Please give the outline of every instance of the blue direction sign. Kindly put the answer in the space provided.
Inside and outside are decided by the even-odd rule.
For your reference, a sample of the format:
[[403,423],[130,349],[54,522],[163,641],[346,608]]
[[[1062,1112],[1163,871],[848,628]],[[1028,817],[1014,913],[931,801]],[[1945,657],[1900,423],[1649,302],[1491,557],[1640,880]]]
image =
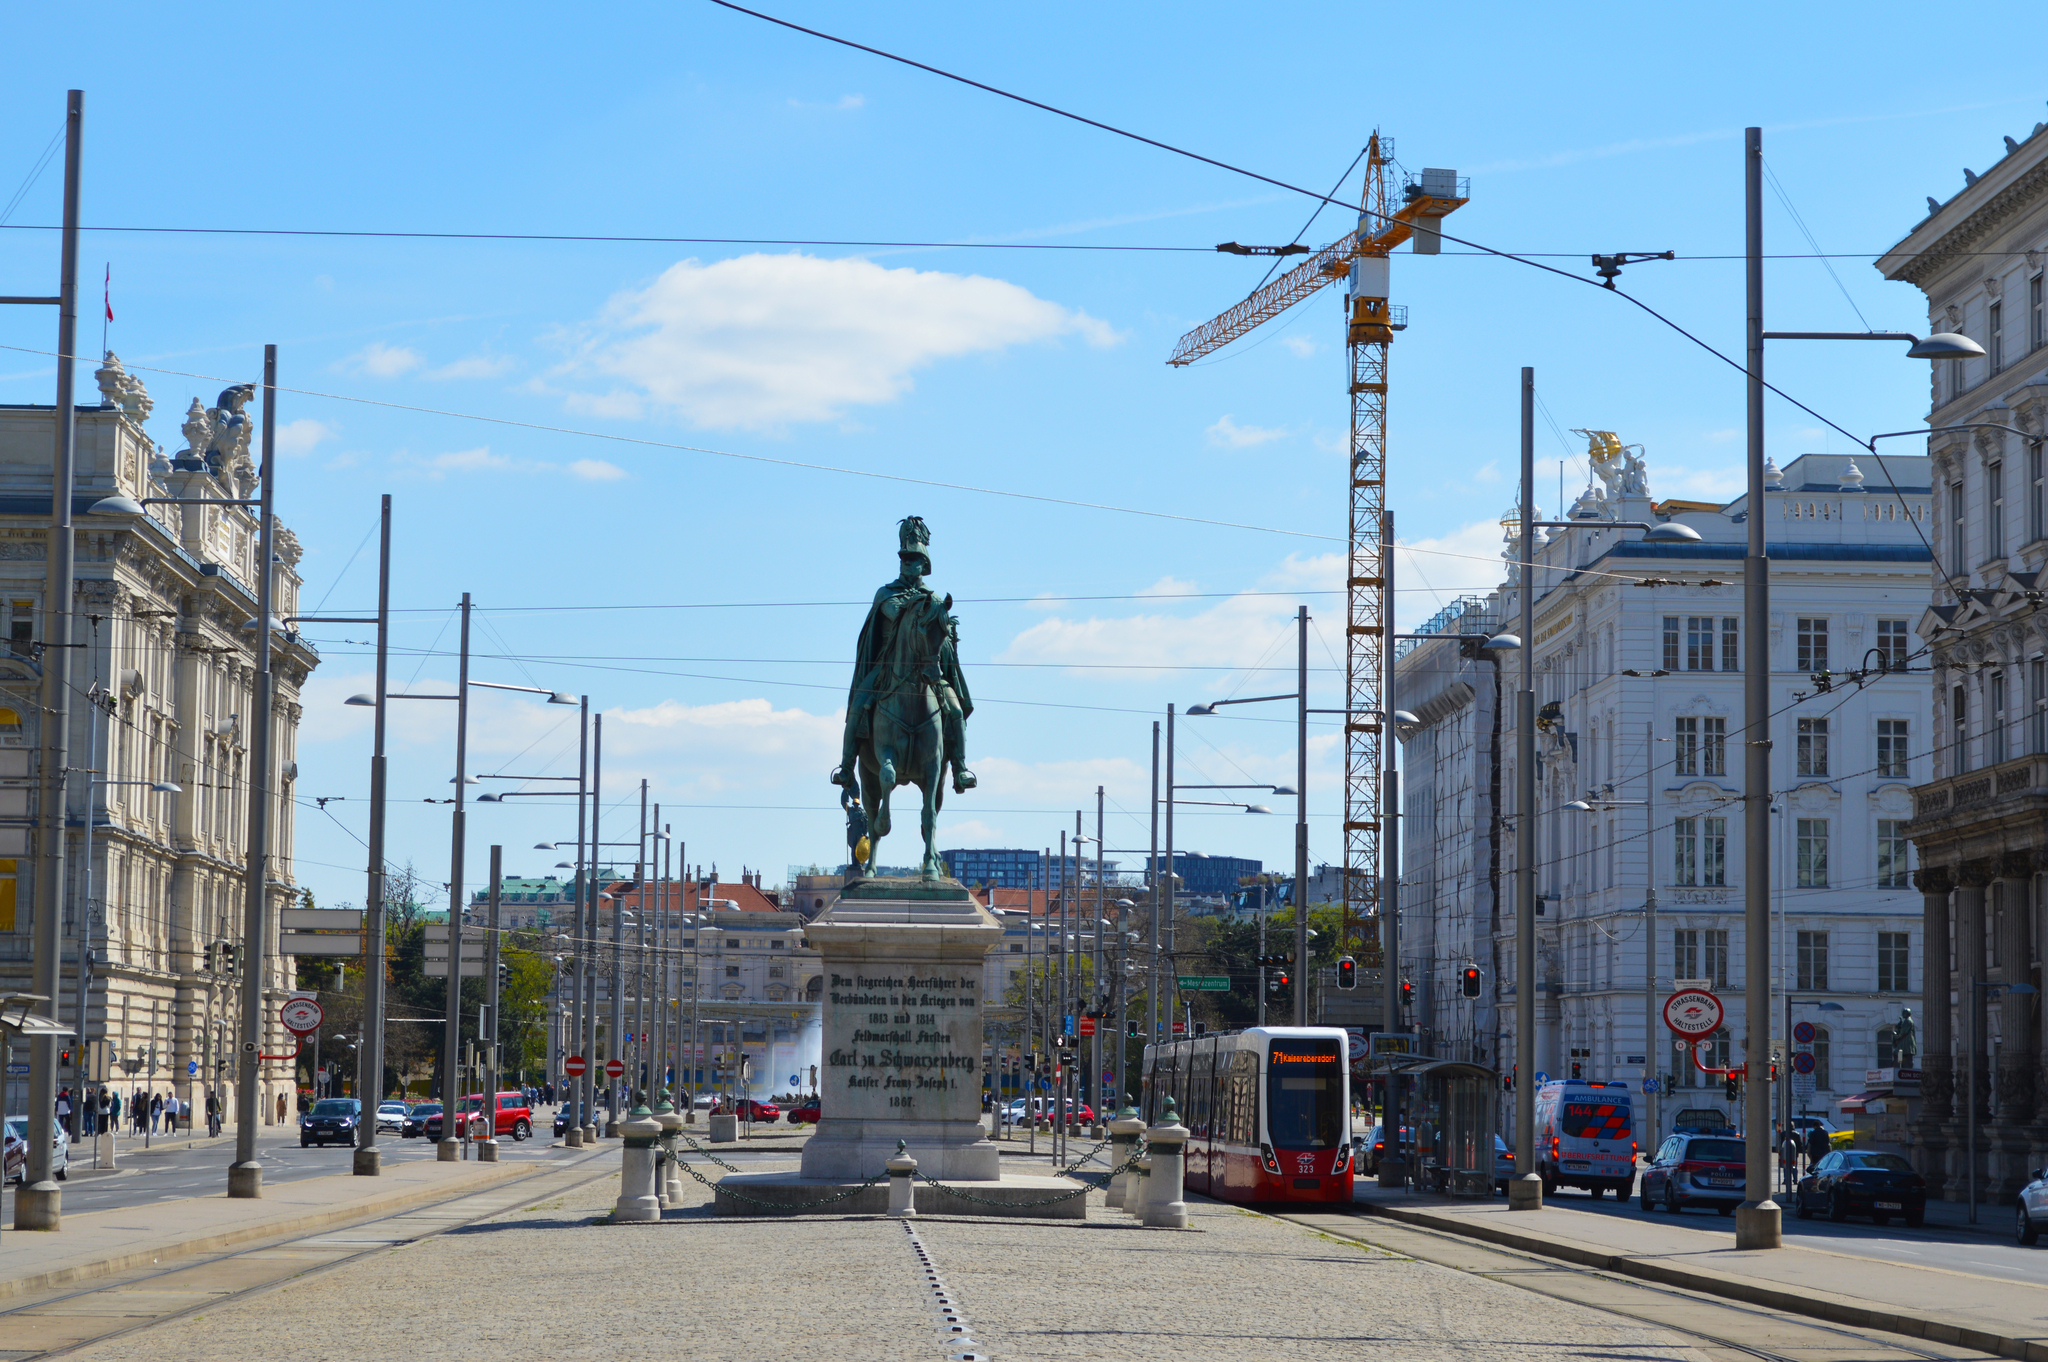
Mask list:
[[1660,1080],[1655,1078],[1648,1078],[1643,1081],[1643,1091],[1647,1094],[1657,1094],[1660,1090]]
[[1536,1075],[1536,1083],[1540,1085],[1549,1081],[1550,1077],[1548,1073],[1540,1070]]
[[195,1059],[188,1062],[188,1076],[196,1076],[199,1070],[199,1064]]

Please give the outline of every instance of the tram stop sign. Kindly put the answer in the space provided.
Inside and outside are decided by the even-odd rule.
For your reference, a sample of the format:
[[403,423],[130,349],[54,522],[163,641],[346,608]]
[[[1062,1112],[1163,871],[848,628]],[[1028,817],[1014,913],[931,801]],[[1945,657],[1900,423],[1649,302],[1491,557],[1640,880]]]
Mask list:
[[626,1067],[621,1059],[613,1058],[606,1062],[604,1068],[607,1075],[615,1080],[623,1075]]
[[313,998],[297,997],[289,1000],[280,1008],[279,1017],[285,1028],[297,1036],[302,1037],[318,1030],[324,1018],[323,1010]]
[[586,1061],[581,1055],[572,1055],[563,1060],[563,1071],[569,1078],[581,1078],[589,1068]]
[[1723,1020],[1723,1007],[1718,997],[1708,989],[1689,988],[1676,991],[1668,998],[1663,1010],[1666,1023],[1670,1030],[1680,1036],[1695,1039],[1709,1037],[1720,1028]]

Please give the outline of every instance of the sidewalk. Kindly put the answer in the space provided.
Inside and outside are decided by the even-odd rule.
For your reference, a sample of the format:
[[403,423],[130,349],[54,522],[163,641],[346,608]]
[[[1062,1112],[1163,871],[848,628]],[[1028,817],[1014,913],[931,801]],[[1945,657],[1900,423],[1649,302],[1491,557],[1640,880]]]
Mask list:
[[348,1173],[268,1185],[260,1199],[229,1199],[224,1193],[65,1216],[58,1232],[0,1231],[0,1300],[59,1285],[123,1271],[168,1257],[213,1252],[267,1238],[311,1232],[473,1192],[502,1183],[555,1170],[584,1159],[618,1158],[617,1145],[592,1151],[562,1151],[562,1157],[541,1162],[500,1163],[419,1161],[386,1166],[378,1178],[358,1178]]
[[1612,1217],[1547,1206],[1534,1212],[1510,1212],[1505,1198],[1465,1201],[1381,1189],[1360,1180],[1354,1197],[1360,1211],[1628,1276],[1803,1315],[2040,1362],[2048,1362],[2048,1287],[1941,1268],[1922,1267],[1823,1249],[1790,1246],[1771,1251],[1736,1251],[1728,1235],[1685,1228],[1681,1220]]

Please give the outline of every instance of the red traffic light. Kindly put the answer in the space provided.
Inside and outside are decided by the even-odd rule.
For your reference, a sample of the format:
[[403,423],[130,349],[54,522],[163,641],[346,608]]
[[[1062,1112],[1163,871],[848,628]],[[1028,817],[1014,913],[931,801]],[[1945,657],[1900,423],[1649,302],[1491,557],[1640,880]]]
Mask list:
[[1467,965],[1461,972],[1461,988],[1463,996],[1467,998],[1476,998],[1480,996],[1481,972],[1476,965]]
[[1345,955],[1337,962],[1337,984],[1340,989],[1354,989],[1356,985],[1357,964],[1354,958]]

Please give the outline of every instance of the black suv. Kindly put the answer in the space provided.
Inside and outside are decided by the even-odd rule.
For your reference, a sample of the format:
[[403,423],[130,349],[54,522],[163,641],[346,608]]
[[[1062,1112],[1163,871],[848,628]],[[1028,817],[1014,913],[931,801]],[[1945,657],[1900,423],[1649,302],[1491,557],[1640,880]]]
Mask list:
[[301,1118],[301,1148],[317,1143],[323,1145],[333,1143],[354,1144],[361,1113],[361,1103],[355,1098],[329,1098],[318,1100]]
[[[442,1106],[439,1102],[422,1102],[410,1106],[400,1133],[402,1138],[410,1138],[424,1136],[430,1139],[438,1139]],[[427,1127],[430,1117],[433,1123],[432,1131]]]
[[556,1111],[553,1121],[553,1134],[556,1139],[562,1139],[572,1124],[579,1125],[583,1124],[578,1118],[582,1109],[576,1104],[565,1102]]

